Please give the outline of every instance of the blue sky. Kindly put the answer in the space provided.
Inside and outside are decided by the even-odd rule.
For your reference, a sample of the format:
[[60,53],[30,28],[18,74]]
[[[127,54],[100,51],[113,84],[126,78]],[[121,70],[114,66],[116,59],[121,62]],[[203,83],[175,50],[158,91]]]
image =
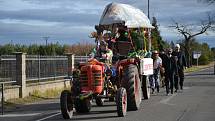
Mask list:
[[[71,44],[85,41],[92,42],[94,41],[87,36],[94,30],[94,25],[98,24],[101,15],[106,5],[112,2],[116,2],[129,4],[139,8],[147,14],[147,0],[0,0],[0,44],[4,44],[12,42],[20,44],[45,44],[44,36],[50,36],[48,42],[51,43],[59,42],[61,44]],[[204,3],[197,0],[150,0],[150,17],[154,16],[157,18],[160,30],[162,35],[164,39],[169,41],[172,40],[176,41],[183,38],[176,31],[168,27],[173,24],[173,20],[185,24],[199,24],[201,20],[206,20],[207,13],[209,13],[215,17],[215,8],[214,4],[210,5]],[[207,42],[211,47],[215,47],[215,33],[209,31],[206,36],[205,34],[198,37],[201,42]]]

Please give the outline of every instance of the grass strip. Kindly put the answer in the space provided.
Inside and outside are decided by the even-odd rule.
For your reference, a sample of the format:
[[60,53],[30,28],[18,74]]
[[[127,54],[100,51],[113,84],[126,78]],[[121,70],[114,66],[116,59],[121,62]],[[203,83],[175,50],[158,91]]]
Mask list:
[[23,104],[27,104],[36,102],[44,100],[53,99],[59,98],[62,91],[65,89],[69,90],[69,88],[64,88],[60,89],[51,89],[47,90],[44,92],[38,91],[40,90],[35,90],[30,94],[31,95],[24,98],[20,98],[10,99],[5,102],[5,105],[8,106],[13,106],[18,104],[22,105]]
[[184,73],[185,72],[186,73],[195,72],[205,68],[212,67],[214,66],[214,62],[209,63],[211,64],[205,65],[193,66],[189,68],[185,69]]

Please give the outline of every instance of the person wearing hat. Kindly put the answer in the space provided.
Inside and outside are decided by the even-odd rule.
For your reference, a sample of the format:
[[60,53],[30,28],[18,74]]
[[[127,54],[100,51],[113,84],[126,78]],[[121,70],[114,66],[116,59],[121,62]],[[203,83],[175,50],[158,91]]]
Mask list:
[[111,49],[113,49],[114,41],[111,36],[111,33],[108,32],[103,35],[103,40],[108,44],[108,48]]
[[160,69],[162,66],[162,60],[159,56],[159,52],[156,50],[154,51],[153,52],[153,56],[152,54],[153,62],[153,75],[150,76],[150,86],[152,90],[152,93],[154,93],[154,91],[156,88],[158,93],[159,91],[159,85],[160,85],[159,81],[160,77],[159,79],[160,75]]
[[173,93],[174,77],[174,75],[178,73],[176,59],[177,61],[177,57],[172,55],[172,49],[170,48],[168,48],[164,57],[163,58],[163,66],[165,70],[165,82],[166,90],[166,94],[169,95],[169,92],[170,90],[172,95]]
[[178,88],[178,78],[180,78],[179,85],[180,85],[180,89],[183,90],[184,76],[184,66],[185,68],[187,67],[186,60],[184,53],[180,50],[180,46],[181,45],[177,44],[175,45],[175,49],[173,53],[172,52],[173,56],[177,56],[178,60],[177,58],[177,63],[178,75],[175,75],[174,79],[175,85],[175,90],[176,88],[175,92],[177,92]]
[[108,43],[107,43],[103,40],[101,41],[100,42],[99,48],[96,49],[94,48],[90,55],[91,55],[91,58],[104,59],[104,60],[107,65],[111,65],[112,61],[112,58],[113,54],[112,50],[108,48]]

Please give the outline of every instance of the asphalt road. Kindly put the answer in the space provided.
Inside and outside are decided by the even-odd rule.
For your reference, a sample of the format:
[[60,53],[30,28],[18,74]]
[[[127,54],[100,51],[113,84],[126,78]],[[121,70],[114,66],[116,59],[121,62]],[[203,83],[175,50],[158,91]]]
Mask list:
[[[164,88],[162,88],[160,93],[153,94],[149,100],[142,100],[141,107],[138,111],[132,111],[127,113],[126,117],[117,117],[116,108],[115,103],[111,102],[106,102],[104,107],[98,107],[94,104],[90,113],[82,114],[75,114],[72,120],[83,121],[89,121],[93,120],[98,121],[215,121],[215,75],[213,75],[213,68],[208,69],[193,73],[186,74],[185,81],[185,87],[183,91],[178,91],[180,92],[167,96],[166,97]],[[37,104],[32,104],[21,106],[17,106],[16,109],[9,109],[6,111],[4,116],[0,116],[0,121],[65,121],[60,114],[59,99],[53,100],[48,100],[36,103]]]

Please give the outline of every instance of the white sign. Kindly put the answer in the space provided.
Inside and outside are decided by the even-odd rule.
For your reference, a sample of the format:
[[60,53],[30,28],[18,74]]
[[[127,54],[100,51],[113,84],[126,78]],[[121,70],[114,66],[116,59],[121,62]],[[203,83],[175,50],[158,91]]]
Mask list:
[[201,51],[193,51],[193,57],[194,59],[198,59],[201,55]]
[[149,58],[143,58],[145,59],[141,59],[140,62],[140,71],[141,75],[152,75],[153,73],[153,59]]

